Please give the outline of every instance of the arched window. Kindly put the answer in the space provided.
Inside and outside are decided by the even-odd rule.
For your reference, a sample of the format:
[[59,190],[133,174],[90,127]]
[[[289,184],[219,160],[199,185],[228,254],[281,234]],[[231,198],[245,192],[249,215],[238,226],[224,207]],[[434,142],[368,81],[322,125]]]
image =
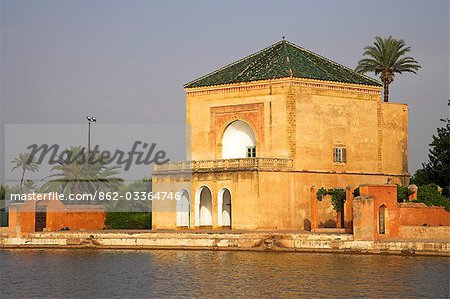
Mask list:
[[201,186],[197,191],[195,197],[195,226],[211,228],[212,226],[212,194],[210,190],[207,186]]
[[186,190],[182,189],[184,190],[179,191],[181,196],[177,202],[177,226],[180,227],[184,228],[188,228],[190,224],[190,203],[189,194]]
[[241,158],[256,157],[257,151],[256,147],[255,136],[251,127],[247,123],[243,121],[238,120],[231,123],[226,129],[223,136],[222,143],[222,158],[225,159]]
[[385,234],[386,232],[386,218],[387,208],[384,204],[379,207],[379,234]]
[[221,227],[226,227],[231,229],[232,221],[232,215],[231,194],[228,188],[224,188],[219,191],[218,198],[218,226]]

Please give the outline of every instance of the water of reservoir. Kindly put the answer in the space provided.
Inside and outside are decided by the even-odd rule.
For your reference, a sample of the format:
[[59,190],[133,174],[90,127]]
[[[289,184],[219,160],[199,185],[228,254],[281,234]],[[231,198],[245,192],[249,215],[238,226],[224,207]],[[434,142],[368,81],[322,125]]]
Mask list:
[[0,297],[5,298],[15,297],[27,298],[31,297],[110,298],[132,298],[151,297],[176,298],[191,297],[202,298],[269,297],[273,298],[288,297],[416,297],[449,298],[449,282],[450,258],[438,257],[338,254],[257,252],[227,251],[184,251],[178,250],[138,251],[74,250],[24,250],[0,250]]

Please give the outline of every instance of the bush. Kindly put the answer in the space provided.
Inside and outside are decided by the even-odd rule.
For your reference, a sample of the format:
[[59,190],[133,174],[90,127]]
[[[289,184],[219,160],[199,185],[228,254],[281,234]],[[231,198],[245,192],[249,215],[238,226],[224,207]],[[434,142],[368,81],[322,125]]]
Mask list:
[[151,213],[129,212],[108,212],[106,218],[106,225],[107,229],[151,229],[152,224]]
[[8,226],[8,213],[6,210],[6,188],[2,185],[0,185],[0,227],[3,227]]
[[397,184],[397,201],[400,202],[404,202],[408,201],[408,198],[411,193],[412,195],[412,191],[407,187],[401,186]]
[[429,206],[438,206],[445,207],[446,211],[450,211],[450,201],[447,197],[442,195],[438,190],[438,186],[436,184],[432,183],[427,185],[421,186],[418,187],[418,200],[414,201],[416,202],[420,202],[424,203]]

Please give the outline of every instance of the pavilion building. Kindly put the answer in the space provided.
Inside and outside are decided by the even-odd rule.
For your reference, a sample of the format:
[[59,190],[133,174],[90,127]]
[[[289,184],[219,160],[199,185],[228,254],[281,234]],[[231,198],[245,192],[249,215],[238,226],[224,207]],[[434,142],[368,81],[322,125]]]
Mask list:
[[[311,190],[319,188],[355,188],[362,184],[408,183],[408,107],[404,104],[381,102],[382,84],[353,70],[287,41],[283,40],[260,51],[184,85],[186,94],[187,160],[155,166],[153,177],[153,191],[178,192],[180,200],[153,200],[153,229],[177,229],[222,228],[260,230],[311,229]],[[326,218],[332,211],[330,203],[319,203],[319,214]]]

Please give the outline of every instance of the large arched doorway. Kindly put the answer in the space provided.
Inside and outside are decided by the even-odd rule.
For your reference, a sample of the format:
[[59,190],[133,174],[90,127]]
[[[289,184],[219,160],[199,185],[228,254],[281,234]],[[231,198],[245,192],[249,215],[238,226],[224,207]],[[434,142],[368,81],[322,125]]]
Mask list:
[[180,197],[177,202],[177,227],[184,228],[189,228],[190,224],[190,202],[189,195],[188,191],[184,189],[180,191]]
[[252,157],[256,157],[256,145],[255,136],[251,127],[247,123],[243,121],[237,120],[228,125],[224,133],[222,140],[222,159],[247,158]]
[[209,188],[205,186],[201,186],[196,193],[196,225],[202,228],[212,228],[212,194]]
[[378,220],[379,228],[379,234],[386,234],[387,210],[387,208],[384,204],[379,207],[379,222]]
[[218,198],[218,226],[221,227],[226,228],[230,228],[231,230],[232,218],[232,214],[231,195],[230,191],[226,188],[224,188],[220,190]]

